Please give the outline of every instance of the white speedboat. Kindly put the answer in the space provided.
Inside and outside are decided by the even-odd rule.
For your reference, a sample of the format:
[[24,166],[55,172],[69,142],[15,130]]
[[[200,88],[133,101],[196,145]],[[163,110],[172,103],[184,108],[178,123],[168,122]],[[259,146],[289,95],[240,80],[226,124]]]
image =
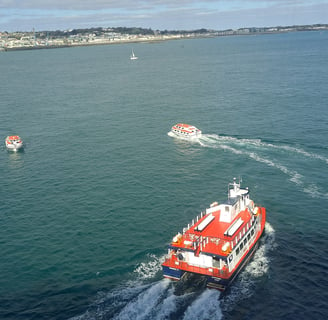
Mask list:
[[182,123],[178,123],[172,127],[170,132],[168,134],[169,136],[182,138],[184,139],[188,139],[199,138],[201,135],[202,133],[203,132],[194,126],[187,124]]
[[11,151],[15,151],[15,152],[23,148],[23,142],[21,138],[17,135],[13,135],[11,136],[7,136],[5,143],[7,150]]

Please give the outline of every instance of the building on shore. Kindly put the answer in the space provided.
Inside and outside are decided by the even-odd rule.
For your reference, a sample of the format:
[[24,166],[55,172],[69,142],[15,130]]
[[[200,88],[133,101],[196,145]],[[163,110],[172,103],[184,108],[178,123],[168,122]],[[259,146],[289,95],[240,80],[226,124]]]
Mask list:
[[31,32],[15,32],[11,33],[5,32],[0,32],[0,51],[32,49],[53,48],[75,46],[98,45],[112,44],[117,43],[161,41],[179,39],[186,39],[204,37],[211,37],[241,35],[264,34],[303,31],[307,31],[328,30],[328,24],[317,24],[315,25],[276,27],[254,28],[242,28],[235,30],[230,29],[221,31],[202,29],[190,31],[164,31],[136,28],[97,28],[62,31],[49,31],[35,32],[35,29]]

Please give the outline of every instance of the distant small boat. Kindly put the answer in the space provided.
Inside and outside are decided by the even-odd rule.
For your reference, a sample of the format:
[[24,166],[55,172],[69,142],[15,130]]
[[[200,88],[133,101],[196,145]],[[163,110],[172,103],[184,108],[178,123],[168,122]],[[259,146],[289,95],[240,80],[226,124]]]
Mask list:
[[137,60],[138,58],[135,54],[133,50],[132,51],[130,56],[130,60]]
[[169,136],[182,138],[185,139],[190,139],[197,138],[201,137],[202,133],[203,132],[194,126],[187,124],[182,123],[178,123],[172,127],[170,132],[168,134]]
[[23,148],[23,142],[21,138],[17,135],[13,135],[11,136],[7,136],[5,143],[7,150],[16,152],[17,151]]

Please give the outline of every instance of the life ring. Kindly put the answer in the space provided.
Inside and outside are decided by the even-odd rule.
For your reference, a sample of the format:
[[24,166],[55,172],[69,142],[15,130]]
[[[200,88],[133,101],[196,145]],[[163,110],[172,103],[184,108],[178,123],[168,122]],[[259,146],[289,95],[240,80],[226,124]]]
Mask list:
[[225,242],[222,246],[221,248],[222,252],[229,252],[230,247],[230,243],[229,242]]
[[177,235],[173,237],[172,242],[174,243],[181,244],[182,240],[182,235],[183,234],[179,233]]

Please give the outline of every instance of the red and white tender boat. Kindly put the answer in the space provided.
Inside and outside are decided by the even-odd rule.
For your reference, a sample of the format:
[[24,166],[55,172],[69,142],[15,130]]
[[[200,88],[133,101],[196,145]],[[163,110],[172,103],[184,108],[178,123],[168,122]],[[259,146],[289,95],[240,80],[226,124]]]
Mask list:
[[257,205],[251,200],[248,188],[241,188],[240,184],[234,178],[234,183],[229,184],[228,191],[228,199],[224,202],[220,204],[214,202],[185,228],[182,233],[178,233],[173,239],[168,249],[168,253],[162,266],[164,277],[176,280],[180,280],[185,273],[192,273],[206,276],[208,287],[217,289],[224,291],[231,283],[252,256],[259,244],[259,240],[264,231],[266,218],[266,209]]
[[168,134],[169,136],[183,138],[185,139],[198,138],[200,137],[202,133],[201,130],[200,130],[194,126],[187,124],[182,123],[178,123],[172,127],[170,132]]
[[23,142],[21,138],[17,135],[13,135],[11,136],[7,136],[5,142],[5,143],[7,150],[12,151],[17,151],[23,148]]

